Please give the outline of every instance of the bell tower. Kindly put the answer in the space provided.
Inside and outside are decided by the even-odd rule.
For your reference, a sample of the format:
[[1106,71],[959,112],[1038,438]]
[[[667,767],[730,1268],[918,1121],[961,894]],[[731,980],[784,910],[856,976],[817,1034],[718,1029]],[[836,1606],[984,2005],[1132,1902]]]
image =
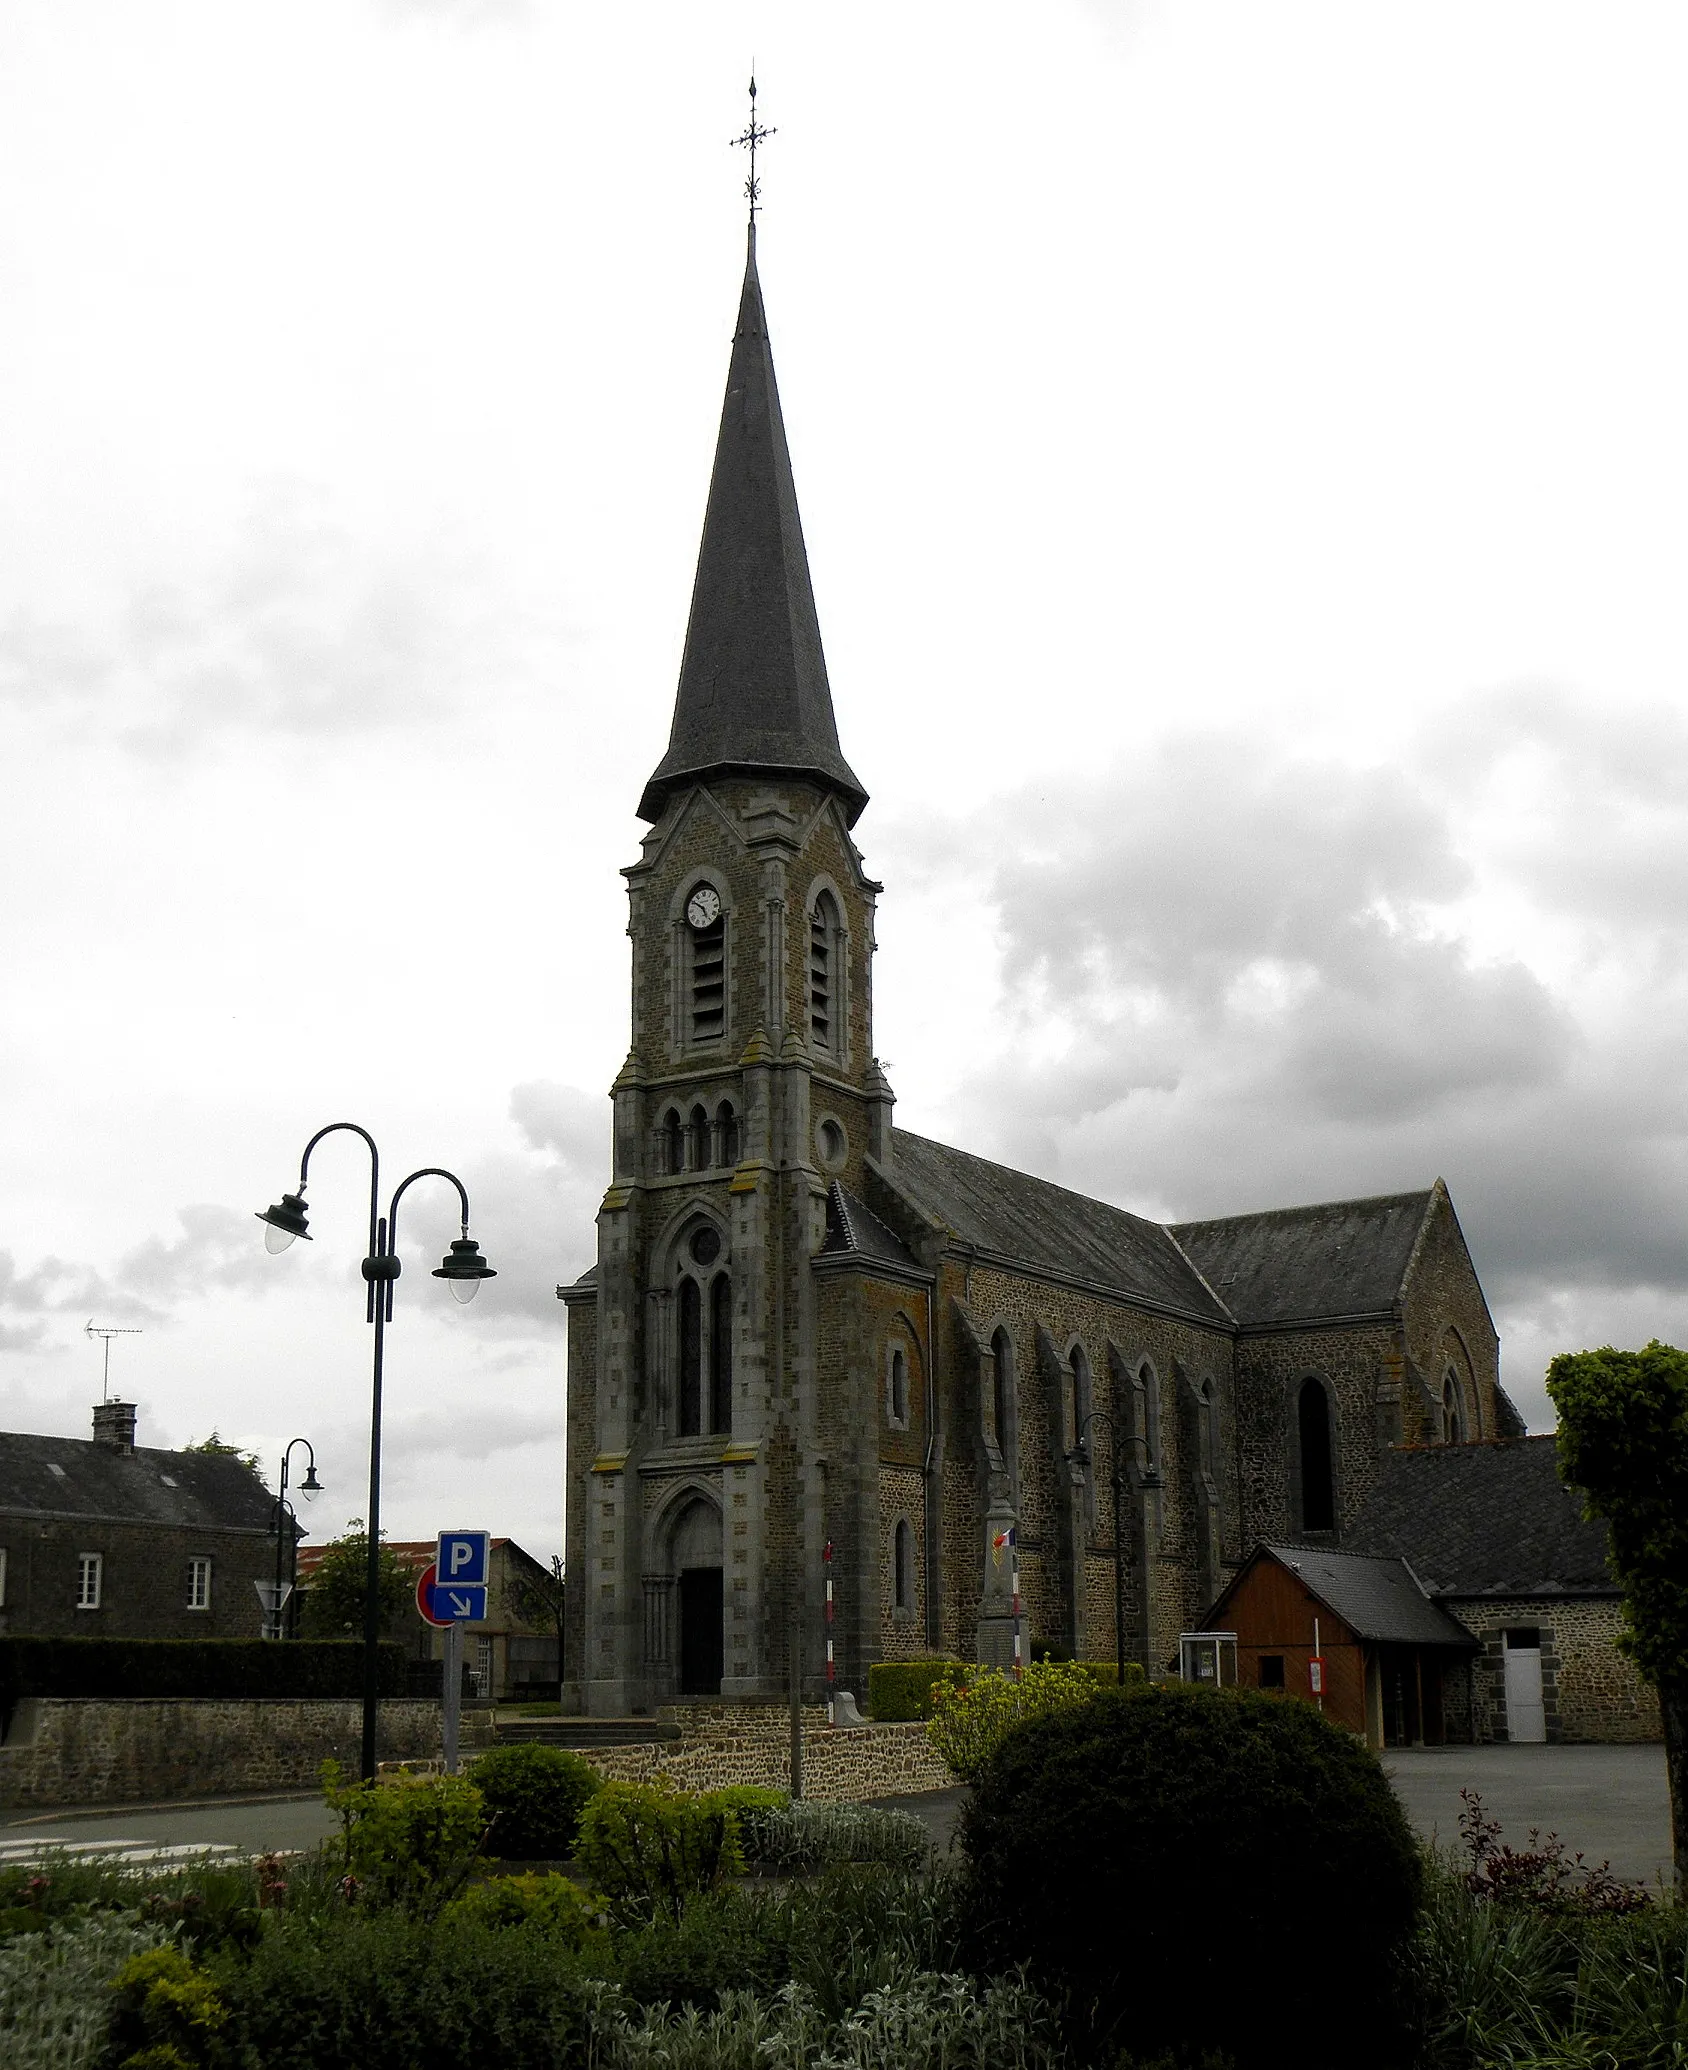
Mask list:
[[578,1579],[565,1679],[570,1701],[598,1715],[622,1715],[689,1695],[765,1699],[785,1695],[824,1533],[821,1523],[822,1372],[811,1262],[826,1241],[828,1185],[863,1186],[866,1158],[889,1159],[892,1096],[873,1054],[871,973],[877,886],[865,873],[850,830],[868,799],[839,746],[758,277],[753,219],[670,737],[638,805],[651,827],[627,876],[632,949],[631,1048],[614,1086],[613,1172],[600,1212],[597,1271],[563,1294],[570,1307],[569,1574]]

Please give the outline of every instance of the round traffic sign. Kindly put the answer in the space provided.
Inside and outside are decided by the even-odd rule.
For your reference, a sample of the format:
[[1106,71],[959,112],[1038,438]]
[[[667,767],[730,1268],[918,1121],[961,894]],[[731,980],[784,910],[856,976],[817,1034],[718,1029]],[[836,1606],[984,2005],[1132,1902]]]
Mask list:
[[419,1614],[426,1623],[436,1628],[447,1629],[453,1620],[440,1617],[434,1611],[434,1588],[437,1576],[437,1562],[431,1562],[418,1577],[415,1592],[416,1606]]

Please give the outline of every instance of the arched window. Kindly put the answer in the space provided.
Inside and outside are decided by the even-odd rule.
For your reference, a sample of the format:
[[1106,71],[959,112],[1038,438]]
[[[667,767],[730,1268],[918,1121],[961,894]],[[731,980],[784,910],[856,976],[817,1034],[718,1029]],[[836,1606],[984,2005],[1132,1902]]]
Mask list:
[[1095,1432],[1085,1427],[1093,1405],[1091,1371],[1083,1345],[1075,1345],[1071,1353],[1073,1434],[1070,1446],[1078,1453],[1084,1480],[1084,1511],[1087,1524],[1094,1524],[1096,1476],[1093,1465]]
[[667,1112],[662,1125],[663,1155],[663,1169],[670,1174],[680,1173],[685,1167],[685,1144],[684,1131],[678,1110],[672,1108]]
[[994,1437],[1005,1464],[1012,1474],[1016,1439],[1014,1355],[1012,1341],[1004,1328],[998,1328],[992,1339],[993,1369],[992,1411]]
[[830,893],[823,891],[817,898],[810,915],[809,982],[810,1041],[819,1049],[833,1051],[839,1049],[835,1019],[836,964],[839,929],[838,909]]
[[694,1107],[691,1113],[688,1131],[689,1165],[692,1170],[707,1170],[711,1163],[711,1133],[707,1114],[700,1104]]
[[718,1163],[725,1167],[737,1166],[741,1154],[739,1121],[732,1102],[723,1102],[717,1112],[716,1121],[719,1145]]
[[1144,1360],[1138,1372],[1138,1386],[1142,1394],[1144,1413],[1142,1427],[1149,1469],[1159,1474],[1161,1468],[1160,1387],[1158,1377],[1152,1365]]
[[1443,1393],[1443,1438],[1447,1444],[1458,1444],[1464,1441],[1465,1434],[1462,1398],[1457,1376],[1453,1368],[1449,1367],[1445,1374]]
[[724,1272],[716,1276],[710,1286],[710,1429],[717,1433],[730,1433],[732,1410],[732,1306],[730,1277]]
[[689,1040],[694,1043],[718,1040],[725,1033],[726,975],[725,918],[720,896],[712,885],[700,882],[689,895],[685,909]]
[[681,1277],[679,1288],[679,1435],[693,1436],[701,1433],[703,1342],[700,1287],[693,1278],[688,1275]]
[[889,1348],[887,1373],[888,1415],[890,1423],[896,1428],[907,1428],[909,1423],[909,1401],[908,1368],[906,1352],[900,1344],[894,1344]]
[[899,1519],[895,1527],[893,1567],[894,1605],[896,1610],[905,1613],[912,1610],[914,1601],[914,1540],[911,1526],[906,1519]]
[[1306,1531],[1329,1531],[1335,1529],[1333,1450],[1329,1398],[1321,1381],[1310,1377],[1301,1386],[1297,1408],[1301,1506],[1301,1528]]

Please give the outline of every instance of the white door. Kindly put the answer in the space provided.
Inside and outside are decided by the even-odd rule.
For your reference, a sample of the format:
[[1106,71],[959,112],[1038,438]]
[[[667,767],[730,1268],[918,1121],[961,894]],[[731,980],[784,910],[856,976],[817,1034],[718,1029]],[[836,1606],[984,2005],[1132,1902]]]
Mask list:
[[1505,1633],[1504,1680],[1507,1735],[1509,1742],[1546,1742],[1546,1730],[1542,1688],[1541,1652],[1538,1632],[1509,1632]]

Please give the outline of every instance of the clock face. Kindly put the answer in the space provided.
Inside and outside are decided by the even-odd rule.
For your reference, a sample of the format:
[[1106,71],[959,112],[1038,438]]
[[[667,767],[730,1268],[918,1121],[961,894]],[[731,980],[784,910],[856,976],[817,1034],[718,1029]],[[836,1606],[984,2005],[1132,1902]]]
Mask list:
[[721,911],[721,900],[713,887],[705,885],[699,887],[692,895],[687,904],[686,917],[693,927],[700,930],[711,926],[719,918]]

